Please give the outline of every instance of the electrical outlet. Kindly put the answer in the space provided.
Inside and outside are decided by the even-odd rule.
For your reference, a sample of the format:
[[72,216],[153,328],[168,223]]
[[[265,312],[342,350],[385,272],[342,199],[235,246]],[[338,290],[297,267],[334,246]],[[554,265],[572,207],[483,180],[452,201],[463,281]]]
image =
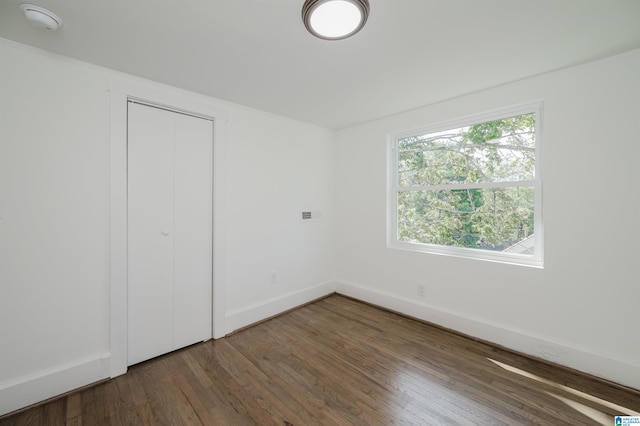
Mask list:
[[423,284],[417,284],[417,295],[420,297],[426,297],[426,292],[425,285]]
[[269,284],[272,285],[276,284],[278,281],[278,275],[277,271],[272,271],[270,274],[270,280]]

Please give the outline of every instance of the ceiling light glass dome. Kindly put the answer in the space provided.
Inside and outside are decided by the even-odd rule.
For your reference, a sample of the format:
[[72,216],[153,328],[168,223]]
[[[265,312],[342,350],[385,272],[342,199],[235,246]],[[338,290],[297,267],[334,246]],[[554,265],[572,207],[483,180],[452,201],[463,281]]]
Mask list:
[[338,40],[350,37],[362,29],[366,22],[369,14],[369,5],[368,0],[306,0],[303,6],[302,13],[302,18],[306,28],[312,34],[317,37],[328,40]]

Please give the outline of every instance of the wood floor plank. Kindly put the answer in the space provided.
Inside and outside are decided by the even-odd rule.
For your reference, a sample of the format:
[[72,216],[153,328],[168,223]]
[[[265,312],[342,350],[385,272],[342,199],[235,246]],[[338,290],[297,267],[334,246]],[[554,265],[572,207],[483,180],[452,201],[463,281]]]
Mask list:
[[42,423],[49,425],[56,426],[61,426],[65,425],[66,421],[66,401],[62,398],[54,403],[48,404],[43,406],[42,415]]
[[613,416],[640,413],[640,392],[528,357],[338,295],[333,295],[221,339],[202,343],[132,366],[126,375],[0,419],[0,426],[43,425],[298,425],[554,425],[590,425],[613,424]]
[[[422,380],[424,376],[434,375],[442,380],[444,376],[436,373],[433,369],[426,372],[424,368],[417,369],[408,364],[413,360],[392,355],[390,351],[383,353],[384,349],[380,346],[364,345],[362,349],[346,340],[342,348],[343,352],[353,354],[359,351],[358,358],[350,359],[350,364],[355,365],[358,373],[380,383],[385,383],[390,387],[398,387],[403,394],[412,394],[415,398],[434,397],[440,399],[444,389],[433,381]],[[436,404],[432,407],[438,407],[440,417],[445,416],[449,418],[460,418],[458,408],[453,404],[446,405]],[[437,394],[429,393],[427,389],[436,387],[439,389]],[[467,400],[464,410],[469,411],[470,404]],[[483,418],[474,418],[474,423],[482,422]],[[358,341],[359,337],[354,335],[352,339]]]
[[66,400],[66,425],[81,426],[82,424],[82,393],[73,393],[65,398]]

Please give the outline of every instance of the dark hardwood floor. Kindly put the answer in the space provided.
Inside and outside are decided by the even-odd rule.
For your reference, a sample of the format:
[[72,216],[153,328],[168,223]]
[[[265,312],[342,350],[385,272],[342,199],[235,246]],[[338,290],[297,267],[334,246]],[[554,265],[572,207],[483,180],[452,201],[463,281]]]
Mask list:
[[174,425],[186,424],[221,425],[384,425],[399,424],[422,425],[614,425],[614,415],[640,415],[640,393],[606,382],[524,357],[453,333],[340,296],[334,295],[221,339],[195,345],[132,367],[126,375],[1,419],[0,425],[142,425],[151,424]]

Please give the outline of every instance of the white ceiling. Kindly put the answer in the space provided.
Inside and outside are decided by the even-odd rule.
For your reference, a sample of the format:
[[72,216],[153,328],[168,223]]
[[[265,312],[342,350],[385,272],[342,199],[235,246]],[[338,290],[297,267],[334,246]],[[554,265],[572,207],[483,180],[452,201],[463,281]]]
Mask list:
[[64,21],[63,28],[53,33],[30,27],[17,5],[28,0],[0,0],[0,37],[135,75],[329,128],[337,129],[382,117],[474,91],[640,47],[640,0],[370,0],[371,14],[366,27],[352,39],[325,42],[306,33],[300,16],[303,0],[30,0],[58,14]]

